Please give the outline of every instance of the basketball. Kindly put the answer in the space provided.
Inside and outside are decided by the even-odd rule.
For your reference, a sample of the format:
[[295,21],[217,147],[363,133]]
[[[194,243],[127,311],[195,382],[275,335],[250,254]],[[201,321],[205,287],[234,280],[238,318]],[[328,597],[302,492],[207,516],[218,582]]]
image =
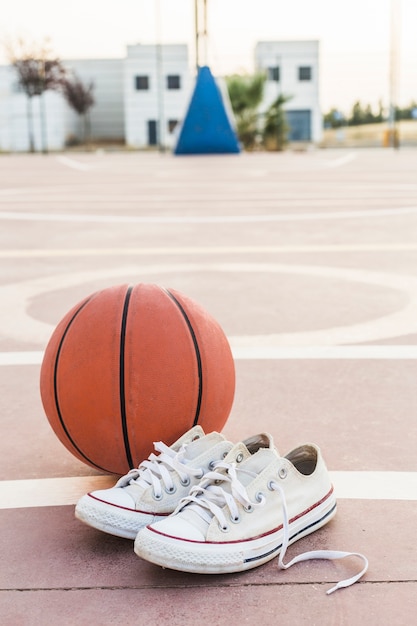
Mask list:
[[55,434],[73,455],[93,468],[122,475],[148,457],[153,449],[153,442],[162,441],[169,446],[194,425],[200,424],[206,432],[223,429],[232,407],[235,388],[234,362],[228,341],[220,325],[202,306],[180,292],[153,284],[140,283],[134,286],[121,285],[103,289],[82,300],[68,312],[56,327],[46,347],[40,371],[40,393],[46,415]]

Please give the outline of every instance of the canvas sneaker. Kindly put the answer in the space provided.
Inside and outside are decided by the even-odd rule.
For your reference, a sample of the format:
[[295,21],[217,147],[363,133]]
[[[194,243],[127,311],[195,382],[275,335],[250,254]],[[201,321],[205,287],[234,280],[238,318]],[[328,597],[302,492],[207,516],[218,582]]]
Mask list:
[[154,443],[155,451],[160,454],[153,453],[135,469],[130,470],[128,474],[120,478],[113,488],[94,491],[83,496],[78,502],[75,509],[75,516],[83,522],[95,528],[110,534],[129,539],[134,539],[141,528],[172,513],[181,499],[188,494],[191,487],[199,482],[205,473],[214,468],[215,462],[224,458],[233,446],[222,434],[215,432],[206,435],[202,428],[197,425],[187,432],[170,447],[161,442]]
[[313,444],[301,445],[282,458],[278,453],[269,434],[264,434],[253,439],[262,445],[249,448],[243,443],[236,444],[224,459],[217,462],[215,469],[208,472],[200,483],[192,488],[171,516],[143,528],[136,538],[134,548],[137,555],[160,566],[182,571],[215,574],[248,570],[264,563],[279,555],[279,567],[285,569],[299,561],[314,558],[342,558],[348,556],[359,556],[364,564],[361,572],[352,578],[342,581],[327,593],[353,583],[365,573],[368,565],[366,558],[360,554],[335,551],[315,551],[300,555],[285,565],[283,560],[288,546],[325,525],[335,516],[337,506],[333,487],[319,448]]

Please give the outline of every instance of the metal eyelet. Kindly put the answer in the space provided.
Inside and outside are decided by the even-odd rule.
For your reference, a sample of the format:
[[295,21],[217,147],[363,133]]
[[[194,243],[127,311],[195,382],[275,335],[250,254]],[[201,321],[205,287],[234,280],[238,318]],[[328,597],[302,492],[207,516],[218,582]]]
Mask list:
[[230,531],[230,526],[227,524],[226,524],[223,526],[219,524],[219,528],[222,532],[226,533]]
[[256,493],[255,498],[257,502],[261,503],[265,502],[266,498],[264,494],[260,491]]
[[174,494],[176,492],[177,488],[173,485],[173,486],[169,488],[165,488],[165,492],[170,495]]
[[196,440],[200,439],[200,435],[196,434],[198,435],[195,435],[192,439],[192,441],[196,441]]
[[235,524],[236,524],[240,523],[241,519],[240,515],[238,515],[235,517],[230,516],[230,521]]
[[254,510],[254,506],[252,504],[248,504],[250,505],[244,506],[244,511],[247,513],[252,513]]
[[215,469],[217,462],[216,460],[212,460],[209,464],[208,467],[210,471],[213,471]]
[[281,467],[278,471],[278,475],[280,479],[285,479],[287,476],[287,469],[285,467]]
[[244,457],[243,458],[243,453],[239,453],[236,458],[236,462],[239,463],[241,463]]
[[272,479],[268,481],[267,486],[270,491],[275,491],[274,487],[275,481]]
[[154,500],[159,501],[163,498],[163,496],[162,492],[158,494],[154,493],[152,495]]
[[188,487],[190,484],[190,478],[187,476],[184,480],[180,480],[182,486],[184,487]]
[[229,454],[227,453],[229,452],[225,451],[222,456],[223,459],[227,457],[226,456]]

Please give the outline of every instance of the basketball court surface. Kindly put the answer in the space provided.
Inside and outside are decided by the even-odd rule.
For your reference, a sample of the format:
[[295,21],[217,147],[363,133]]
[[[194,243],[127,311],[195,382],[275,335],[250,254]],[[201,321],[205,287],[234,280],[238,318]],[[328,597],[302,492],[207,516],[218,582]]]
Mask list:
[[[0,426],[0,622],[6,626],[149,624],[192,626],[258,623],[264,624],[401,626],[415,623],[417,583],[417,176],[417,151],[384,149],[351,151],[322,151],[192,157],[152,153],[82,153],[0,156]],[[100,533],[74,519],[74,503],[88,490],[114,485],[115,477],[101,474],[74,458],[57,439],[44,415],[39,392],[39,375],[43,352],[55,326],[72,306],[92,292],[115,284],[153,282],[182,291],[205,307],[223,327],[233,350],[237,378],[234,404],[223,433],[234,442],[264,430],[271,433],[282,455],[301,443],[313,442],[321,446],[338,498],[338,514],[327,526],[289,547],[287,559],[307,550],[331,549],[365,553],[370,570],[358,584],[328,596],[325,590],[358,571],[356,561],[309,561],[280,572],[276,560],[242,574],[195,575],[161,569],[135,556],[132,542]]]

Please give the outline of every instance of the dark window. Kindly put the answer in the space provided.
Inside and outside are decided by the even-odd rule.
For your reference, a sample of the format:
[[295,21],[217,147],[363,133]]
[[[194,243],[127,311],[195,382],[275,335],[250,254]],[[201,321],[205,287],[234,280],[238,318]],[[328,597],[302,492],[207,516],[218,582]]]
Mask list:
[[268,81],[272,81],[279,82],[280,78],[280,70],[279,66],[275,66],[271,67],[267,67],[267,77]]
[[180,89],[180,76],[178,75],[168,75],[167,78],[167,88],[170,89]]
[[139,75],[135,76],[135,86],[136,90],[148,90],[149,88],[149,77],[145,75]]
[[147,122],[148,128],[148,145],[153,146],[157,145],[157,122],[154,120],[150,120]]
[[170,119],[172,120],[168,120],[168,129],[169,133],[172,133],[176,127],[178,123],[178,120],[174,120]]
[[312,68],[308,66],[302,66],[298,68],[299,78],[300,81],[310,81],[312,77]]

